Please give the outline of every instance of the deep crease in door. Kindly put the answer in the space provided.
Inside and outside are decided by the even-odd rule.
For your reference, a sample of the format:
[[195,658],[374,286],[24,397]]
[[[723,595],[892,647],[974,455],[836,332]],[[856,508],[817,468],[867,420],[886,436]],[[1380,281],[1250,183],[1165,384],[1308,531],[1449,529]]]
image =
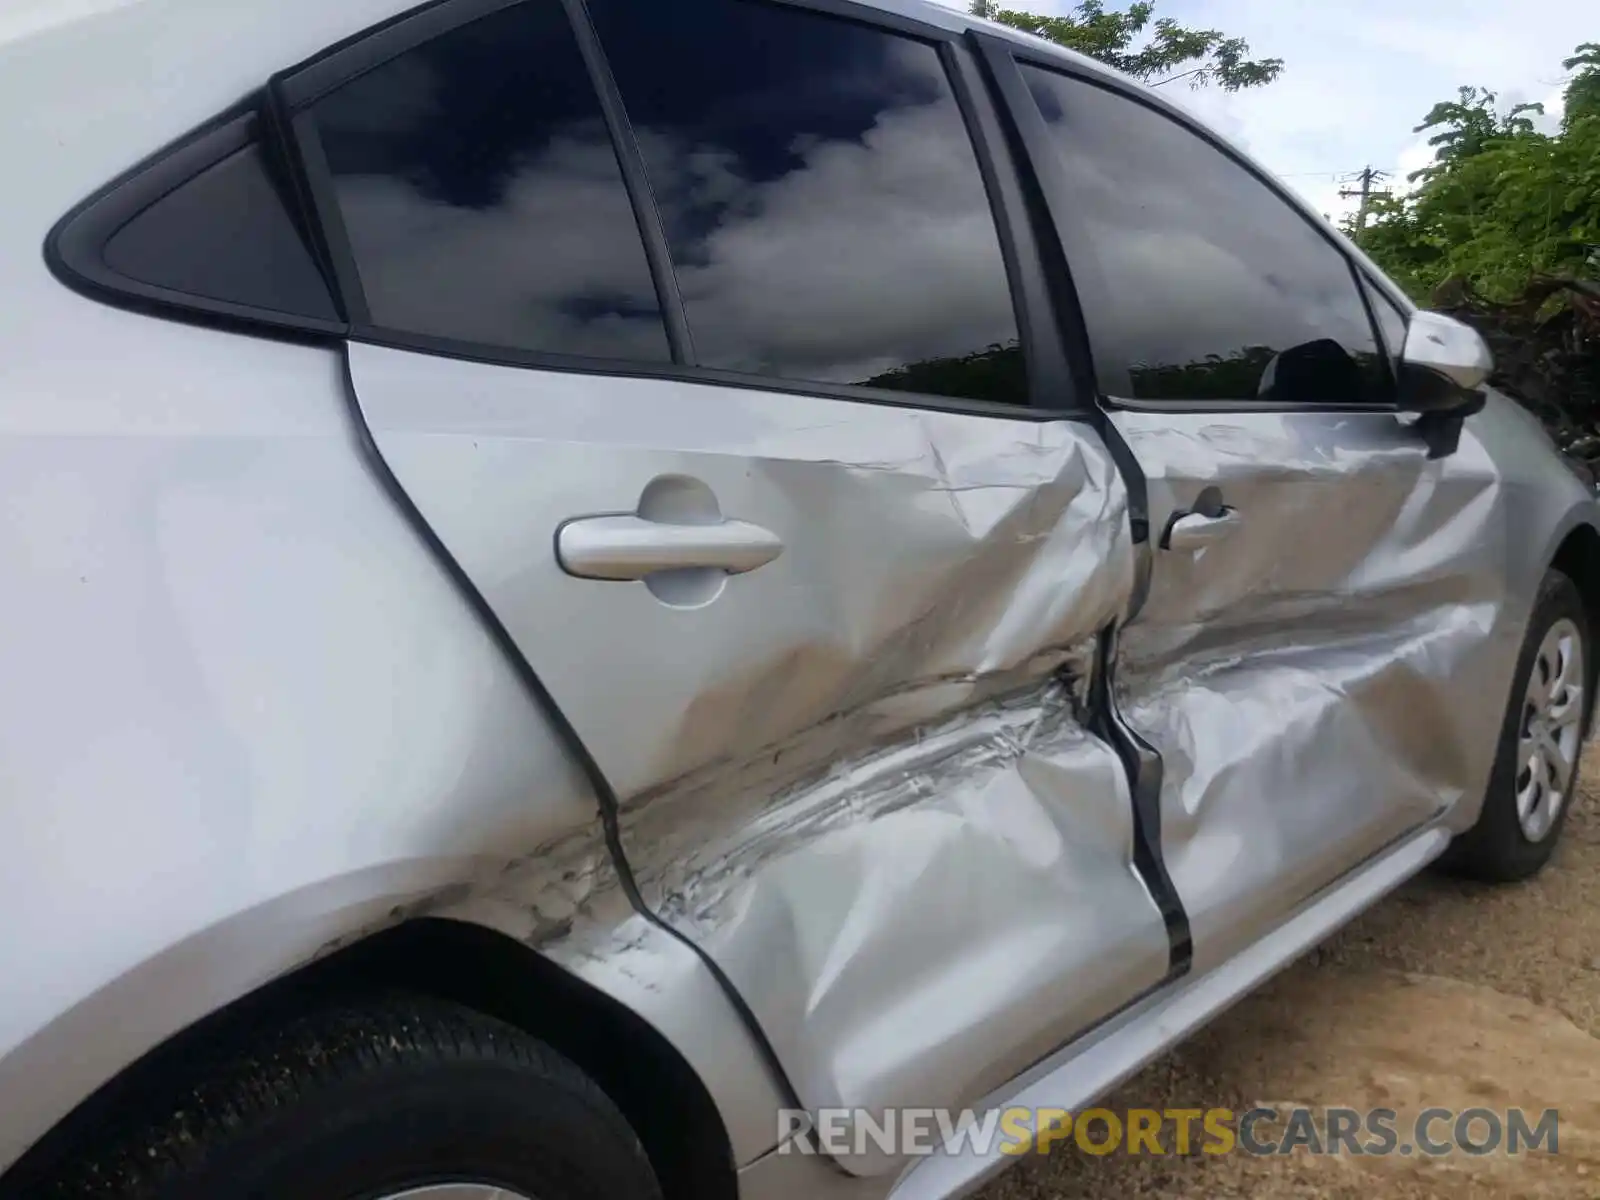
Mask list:
[[[962,1107],[1167,977],[1170,956],[1165,920],[1133,864],[1134,820],[1126,773],[1114,748],[1089,731],[1083,704],[1098,635],[1127,611],[1134,584],[1134,554],[1126,488],[1100,436],[1084,422],[991,417],[660,380],[591,377],[452,361],[358,343],[348,359],[361,413],[388,468],[563,712],[618,799],[618,840],[643,904],[708,955],[743,1002],[808,1108]],[[780,535],[784,553],[697,606],[671,605],[643,584],[573,578],[555,561],[553,533],[574,516],[623,512],[660,478],[697,481],[727,514]],[[452,901],[567,954],[617,953],[628,924],[591,835],[560,847],[506,847],[506,862]],[[844,1164],[857,1174],[884,1174],[902,1161],[869,1144]]]
[[[691,744],[730,722],[749,725],[733,752],[621,802],[622,846],[646,904],[715,959],[749,1005],[808,1105],[883,1109],[969,1101],[1026,1067],[1070,1032],[1113,1010],[1166,972],[1165,929],[1131,863],[1132,811],[1124,769],[1109,745],[1087,732],[1085,702],[1099,630],[1119,617],[1132,585],[1132,557],[1123,486],[1105,450],[1068,425],[1035,440],[982,447],[925,417],[928,442],[914,461],[860,454],[846,468],[863,504],[915,477],[930,502],[898,556],[949,565],[934,577],[903,574],[864,627],[824,644],[777,645],[760,669],[707,690],[682,717],[682,737]],[[852,583],[843,575],[821,582],[822,590],[848,596]],[[1053,1006],[1061,1020],[1042,1021],[1027,1008]],[[847,1165],[863,1172],[878,1166],[865,1155]],[[799,726],[797,732],[772,740],[765,730]]]
[[1153,529],[1213,486],[1243,519],[1237,534],[1196,552],[1156,549],[1149,599],[1121,636],[1116,689],[1121,712],[1163,755],[1161,823],[1164,857],[1192,926],[1197,971],[1213,966],[1285,920],[1295,906],[1390,842],[1459,803],[1476,804],[1488,780],[1520,631],[1508,551],[1510,490],[1486,445],[1468,428],[1455,455],[1435,460],[1399,417],[1381,414],[1121,412],[1112,417],[1148,474]]

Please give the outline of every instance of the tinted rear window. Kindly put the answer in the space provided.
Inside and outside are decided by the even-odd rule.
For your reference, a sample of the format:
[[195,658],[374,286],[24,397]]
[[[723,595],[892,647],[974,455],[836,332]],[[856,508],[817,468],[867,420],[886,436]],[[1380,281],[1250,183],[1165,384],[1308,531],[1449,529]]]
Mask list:
[[671,354],[642,239],[598,99],[561,6],[553,0],[537,0],[498,11],[432,40],[349,82],[313,107],[373,323],[425,335],[523,350],[641,361],[667,361]]
[[703,365],[778,377],[910,390],[963,398],[1026,403],[1023,356],[999,240],[979,164],[939,53],[931,44],[803,10],[745,0],[684,0],[646,4],[624,0],[591,0],[590,7],[642,150],[665,224],[698,360]]

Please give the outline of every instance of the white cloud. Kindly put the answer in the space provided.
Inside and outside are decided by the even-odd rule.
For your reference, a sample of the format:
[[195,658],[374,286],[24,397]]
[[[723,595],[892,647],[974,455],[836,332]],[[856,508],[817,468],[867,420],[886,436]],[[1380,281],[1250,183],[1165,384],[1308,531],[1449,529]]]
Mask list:
[[1397,156],[1396,177],[1396,186],[1403,190],[1412,174],[1432,164],[1436,154],[1436,148],[1430,144],[1427,136],[1419,135],[1416,139],[1401,150]]
[[739,184],[727,216],[695,254],[702,264],[678,269],[700,354],[707,360],[744,369],[807,378],[862,380],[911,362],[1006,342],[1016,334],[996,236],[974,159],[951,154],[963,134],[953,109],[941,103],[889,110],[858,140],[815,140],[800,156],[803,166],[767,182]]
[[[597,126],[570,128],[508,184],[501,202],[483,209],[443,203],[406,181],[389,176],[347,175],[335,181],[373,315],[382,323],[443,336],[601,356],[664,359],[667,349],[642,248],[633,236],[634,218],[606,132]],[[590,312],[573,307],[581,300],[593,301]],[[530,236],[530,231],[560,231],[556,236]]]
[[[659,164],[654,181],[662,196],[689,193],[692,208],[715,207],[723,216],[709,229],[681,235],[678,277],[702,362],[789,377],[859,382],[912,362],[977,351],[1017,336],[997,235],[977,167],[954,103],[948,101],[887,109],[860,138],[804,138],[794,144],[795,168],[760,182],[741,177],[732,155],[709,148],[673,144],[645,129],[646,158]],[[617,357],[660,358],[665,351],[654,295],[614,157],[601,128],[573,126],[525,161],[494,204],[480,207],[444,203],[404,179],[363,175],[342,176],[336,184],[374,317],[393,326],[502,344]]]
[[1544,115],[1535,119],[1535,126],[1543,133],[1552,134],[1558,131],[1564,111],[1564,87],[1557,87],[1541,97],[1544,108]]
[[[938,105],[914,105],[888,111],[860,138],[796,143],[797,167],[773,178],[745,179],[725,151],[680,147],[646,156],[675,163],[675,179],[655,178],[658,191],[682,187],[726,214],[713,228],[696,231],[696,252],[678,267],[703,353],[747,367],[820,378],[863,379],[898,363],[982,346],[1010,335],[1009,302],[998,272],[992,232],[973,236],[972,221],[986,221],[972,161],[951,154],[953,115]],[[1355,0],[1343,9],[1260,0],[1164,0],[1157,13],[1249,39],[1255,52],[1286,60],[1281,81],[1243,94],[1164,88],[1331,215],[1349,210],[1339,177],[1368,164],[1391,172],[1390,188],[1431,159],[1431,149],[1414,129],[1427,109],[1465,83],[1490,87],[1508,104],[1524,100],[1558,100],[1560,61],[1588,33],[1579,0],[1528,0],[1515,10],[1496,11],[1492,0],[1414,0],[1404,16],[1392,13],[1393,0]],[[345,177],[340,185],[371,294],[399,298],[381,317],[414,327],[594,353],[658,357],[665,352],[651,286],[610,149],[597,127],[571,127],[521,167],[499,204],[481,209],[447,205],[396,179]],[[1163,263],[1183,259],[1172,247],[1151,246]],[[560,237],[529,237],[526,230],[560,231]],[[392,120],[396,109],[381,104],[372,111]]]

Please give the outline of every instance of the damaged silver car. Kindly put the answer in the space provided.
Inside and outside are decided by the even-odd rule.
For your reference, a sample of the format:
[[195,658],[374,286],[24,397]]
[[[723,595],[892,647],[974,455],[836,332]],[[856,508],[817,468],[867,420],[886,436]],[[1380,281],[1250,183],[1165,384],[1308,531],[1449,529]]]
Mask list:
[[[0,241],[0,553],[4,570],[0,1011],[0,1196],[288,1200],[929,1200],[966,1194],[1014,1158],[971,1140],[921,1153],[878,1135],[896,1112],[1083,1107],[1435,859],[1483,879],[1523,879],[1550,859],[1570,806],[1599,663],[1600,509],[1530,415],[1490,389],[1488,351],[1473,331],[1413,303],[1311,209],[1179,107],[1083,57],[919,0],[343,0],[112,0],[0,17],[0,150],[14,171]],[[825,1119],[844,1128],[848,1154],[806,1138]]]

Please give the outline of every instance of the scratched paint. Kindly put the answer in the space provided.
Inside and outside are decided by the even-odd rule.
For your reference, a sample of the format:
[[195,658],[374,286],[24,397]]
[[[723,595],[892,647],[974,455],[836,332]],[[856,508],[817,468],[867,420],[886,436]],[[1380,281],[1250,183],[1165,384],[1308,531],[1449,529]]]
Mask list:
[[1313,893],[1389,843],[1462,801],[1479,802],[1492,761],[1520,617],[1510,590],[1506,473],[1469,429],[1455,455],[1431,460],[1421,439],[1389,414],[1147,414],[1124,411],[1113,418],[1149,473],[1153,527],[1159,529],[1204,487],[1214,487],[1243,520],[1238,533],[1197,551],[1155,550],[1148,600],[1120,638],[1116,695],[1124,718],[1162,753],[1161,829],[1164,857],[1190,921],[1197,971],[1216,965],[1266,933]]

